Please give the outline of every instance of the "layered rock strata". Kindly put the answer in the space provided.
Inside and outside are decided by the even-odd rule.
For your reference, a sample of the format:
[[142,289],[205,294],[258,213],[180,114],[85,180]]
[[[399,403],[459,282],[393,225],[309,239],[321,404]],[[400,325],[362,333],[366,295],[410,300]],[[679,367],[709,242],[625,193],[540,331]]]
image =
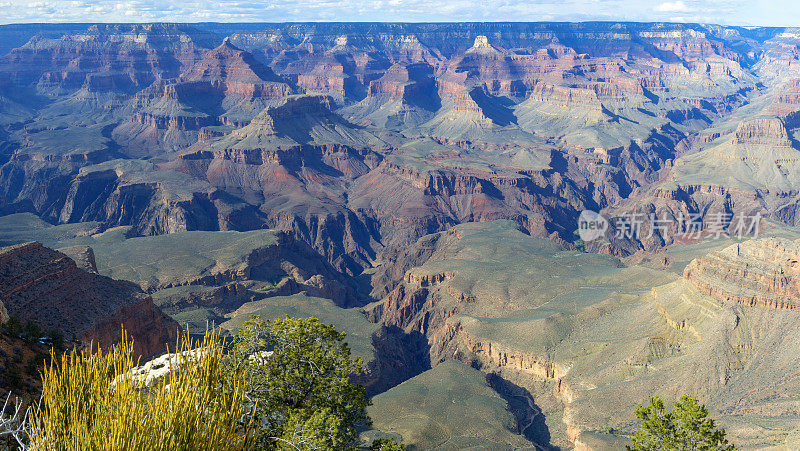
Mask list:
[[32,242],[0,249],[0,295],[10,315],[39,324],[43,328],[60,330],[67,337],[72,337],[104,347],[109,346],[119,340],[122,327],[133,341],[136,352],[148,356],[162,351],[167,344],[174,343],[179,326],[155,307],[151,297],[147,295],[134,283],[115,280],[79,269],[74,261],[62,253],[47,248],[36,242]]

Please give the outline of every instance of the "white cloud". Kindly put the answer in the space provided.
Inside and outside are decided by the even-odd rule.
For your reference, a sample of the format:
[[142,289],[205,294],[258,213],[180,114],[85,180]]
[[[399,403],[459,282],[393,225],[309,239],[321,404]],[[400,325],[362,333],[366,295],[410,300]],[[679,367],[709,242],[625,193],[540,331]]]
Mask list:
[[0,0],[0,24],[20,22],[130,22],[169,21],[186,22],[209,21],[249,22],[318,21],[394,21],[398,22],[499,21],[590,21],[595,20],[618,21],[699,21],[733,25],[763,25],[786,26],[800,23],[800,3],[796,0],[773,0],[758,3],[751,0],[483,0],[439,0],[433,4],[428,0],[116,0]]
[[693,9],[689,7],[681,0],[679,0],[672,2],[664,2],[656,6],[654,10],[658,12],[670,12],[674,13],[679,12],[691,12]]

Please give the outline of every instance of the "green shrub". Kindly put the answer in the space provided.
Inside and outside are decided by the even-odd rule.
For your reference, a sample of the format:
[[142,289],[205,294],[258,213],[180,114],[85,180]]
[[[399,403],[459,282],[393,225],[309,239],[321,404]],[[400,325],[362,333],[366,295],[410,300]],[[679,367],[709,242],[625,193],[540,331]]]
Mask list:
[[39,325],[31,321],[27,321],[24,328],[23,333],[23,337],[25,341],[29,344],[33,344],[37,343],[42,336],[42,331]]
[[282,320],[266,321],[254,316],[239,329],[237,340],[230,355],[231,373],[243,375],[247,397],[256,402],[253,411],[262,427],[258,435],[260,446],[294,449],[351,449],[358,444],[357,427],[368,423],[366,408],[369,403],[362,386],[351,383],[350,376],[363,372],[361,360],[352,358],[344,334],[314,318],[300,319],[287,317]]
[[373,441],[370,447],[370,451],[403,451],[405,448],[403,444],[392,438],[387,438],[385,439],[378,439]]
[[15,388],[19,388],[22,386],[23,378],[22,373],[20,369],[16,364],[9,362],[6,372],[5,376],[8,383],[10,387]]
[[[263,321],[255,316],[243,326],[229,354],[223,353],[223,343],[215,331],[210,330],[200,343],[184,337],[166,365],[140,368],[133,357],[132,344],[123,332],[121,343],[110,350],[74,349],[59,359],[51,357],[42,373],[42,399],[26,416],[20,414],[19,405],[13,417],[0,416],[0,435],[13,436],[25,449],[48,450],[69,450],[88,449],[121,450],[352,449],[360,445],[357,428],[370,423],[366,413],[367,401],[364,388],[351,382],[350,377],[363,371],[360,359],[352,358],[343,334],[313,318]],[[391,438],[374,441],[370,449],[389,451],[402,450],[403,445]],[[6,378],[19,386],[23,381],[19,366],[9,365]],[[41,363],[41,355],[28,359],[28,373]]]
[[20,319],[17,316],[11,315],[4,325],[4,327],[8,334],[16,337],[22,333],[22,324]]
[[62,332],[57,329],[51,329],[47,334],[47,338],[49,339],[50,345],[52,349],[54,354],[59,355],[63,354],[65,347],[64,336]]

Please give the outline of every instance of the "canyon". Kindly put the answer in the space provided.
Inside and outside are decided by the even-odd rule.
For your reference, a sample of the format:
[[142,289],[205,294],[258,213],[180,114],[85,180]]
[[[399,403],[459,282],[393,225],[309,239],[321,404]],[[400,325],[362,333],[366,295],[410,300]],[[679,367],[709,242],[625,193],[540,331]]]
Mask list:
[[[800,444],[800,363],[796,358],[800,206],[800,33],[797,29],[666,23],[330,23],[64,24],[0,26],[0,247],[0,299],[8,313],[104,346],[113,343],[123,322],[148,356],[172,341],[178,326],[200,334],[209,320],[231,334],[253,313],[264,317],[315,316],[340,328],[368,370],[360,379],[374,400],[369,437],[397,436],[418,447],[561,448],[603,449],[624,446],[635,424],[634,408],[654,393],[670,399],[687,392],[699,398],[741,447],[792,447]],[[585,209],[610,218],[659,218],[666,228],[645,219],[638,234],[628,234],[614,222],[599,239],[581,240],[577,221]],[[682,218],[693,218],[697,233],[685,234]]]

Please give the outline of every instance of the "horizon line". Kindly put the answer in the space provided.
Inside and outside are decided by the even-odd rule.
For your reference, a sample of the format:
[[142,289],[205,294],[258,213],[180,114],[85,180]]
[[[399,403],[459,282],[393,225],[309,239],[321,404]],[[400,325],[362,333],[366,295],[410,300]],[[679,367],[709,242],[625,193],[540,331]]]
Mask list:
[[9,26],[40,25],[49,25],[53,26],[64,25],[143,25],[166,24],[182,25],[207,24],[253,25],[264,24],[275,25],[288,24],[449,24],[453,25],[458,24],[594,24],[631,24],[696,25],[706,26],[711,25],[730,28],[755,29],[800,29],[800,26],[756,25],[736,25],[711,22],[650,21],[622,20],[586,20],[564,21],[508,21],[504,20],[472,21],[360,21],[337,21],[320,19],[322,20],[298,21],[144,21],[140,22],[134,21],[127,22],[123,21],[99,22],[69,21],[39,22],[14,22],[0,23],[0,27]]

